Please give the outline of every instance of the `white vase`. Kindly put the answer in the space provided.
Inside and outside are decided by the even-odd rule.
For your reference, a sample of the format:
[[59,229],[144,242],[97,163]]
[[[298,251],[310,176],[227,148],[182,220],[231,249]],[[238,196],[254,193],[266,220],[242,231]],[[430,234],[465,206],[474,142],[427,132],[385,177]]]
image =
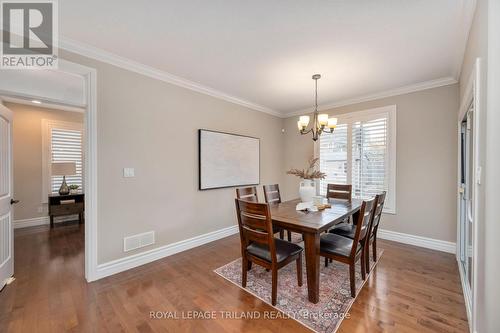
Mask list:
[[316,196],[316,182],[313,180],[308,179],[304,179],[300,182],[299,189],[299,195],[302,202],[311,202],[313,201],[313,197]]

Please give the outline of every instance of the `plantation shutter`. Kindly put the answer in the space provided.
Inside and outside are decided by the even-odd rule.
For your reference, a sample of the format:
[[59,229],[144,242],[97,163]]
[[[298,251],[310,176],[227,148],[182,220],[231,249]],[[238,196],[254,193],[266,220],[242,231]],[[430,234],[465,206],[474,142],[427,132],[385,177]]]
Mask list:
[[353,198],[369,199],[384,191],[388,192],[384,207],[384,212],[395,213],[396,209],[396,155],[395,108],[391,106],[377,109],[347,114],[342,114],[339,118],[339,123],[333,134],[327,133],[322,133],[315,146],[315,153],[320,159],[320,171],[326,174],[326,179],[319,181],[319,195],[326,195],[327,184],[353,184]]
[[[83,185],[83,175],[82,130],[77,130],[58,128],[50,128],[50,137],[51,163],[56,162],[76,162],[76,175],[66,176],[66,181],[68,185],[78,185],[80,190]],[[59,191],[63,178],[62,176],[51,176],[51,183],[50,187],[53,194]]]
[[326,174],[326,178],[320,181],[320,194],[325,196],[328,183],[343,184],[348,184],[348,124],[339,124],[333,133],[323,133],[320,138],[319,144],[320,162],[320,170]]
[[352,174],[353,196],[364,199],[372,197],[381,192],[388,190],[388,182],[387,153],[388,149],[387,140],[387,125],[388,119],[384,117],[379,118],[366,121],[357,121],[352,124]]

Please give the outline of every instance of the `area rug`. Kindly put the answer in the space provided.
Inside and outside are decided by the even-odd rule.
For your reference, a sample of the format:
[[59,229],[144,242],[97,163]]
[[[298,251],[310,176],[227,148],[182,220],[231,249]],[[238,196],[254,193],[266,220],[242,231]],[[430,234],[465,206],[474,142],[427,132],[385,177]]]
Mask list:
[[[336,331],[347,314],[355,300],[350,295],[350,287],[348,266],[337,262],[329,263],[328,267],[324,267],[324,258],[321,258],[320,267],[320,300],[316,305],[308,301],[305,261],[303,256],[303,287],[297,287],[296,263],[291,263],[278,271],[278,292],[276,309],[282,313],[282,318],[292,318],[313,331],[321,333],[330,333]],[[271,301],[271,272],[267,272],[264,268],[254,264],[248,273],[246,289],[241,287],[241,258],[214,270],[214,272],[272,306]],[[357,295],[365,283],[362,279],[359,261],[356,265],[356,279]],[[375,263],[370,257],[371,274],[382,255],[383,250],[379,250],[378,259]]]

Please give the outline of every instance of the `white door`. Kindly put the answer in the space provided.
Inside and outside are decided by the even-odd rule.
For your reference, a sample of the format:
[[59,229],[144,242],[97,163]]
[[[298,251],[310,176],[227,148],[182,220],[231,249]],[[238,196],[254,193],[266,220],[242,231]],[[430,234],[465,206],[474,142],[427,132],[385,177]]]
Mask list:
[[12,173],[12,112],[0,103],[0,289],[3,288],[7,281],[13,274],[13,237],[12,214],[12,203],[14,203],[12,196],[12,186],[13,182]]

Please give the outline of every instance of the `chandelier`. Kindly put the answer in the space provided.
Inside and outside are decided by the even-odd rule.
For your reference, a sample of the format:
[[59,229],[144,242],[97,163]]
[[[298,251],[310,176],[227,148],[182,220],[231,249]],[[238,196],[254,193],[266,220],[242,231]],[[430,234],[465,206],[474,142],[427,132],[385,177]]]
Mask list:
[[298,127],[300,134],[304,135],[312,132],[312,137],[313,141],[317,141],[320,135],[324,132],[329,133],[333,133],[335,128],[337,124],[337,118],[329,118],[329,114],[319,114],[318,109],[317,87],[317,83],[321,76],[320,74],[313,74],[312,78],[315,82],[315,109],[313,115],[313,123],[310,129],[307,129],[310,121],[310,116],[300,116],[298,123]]

